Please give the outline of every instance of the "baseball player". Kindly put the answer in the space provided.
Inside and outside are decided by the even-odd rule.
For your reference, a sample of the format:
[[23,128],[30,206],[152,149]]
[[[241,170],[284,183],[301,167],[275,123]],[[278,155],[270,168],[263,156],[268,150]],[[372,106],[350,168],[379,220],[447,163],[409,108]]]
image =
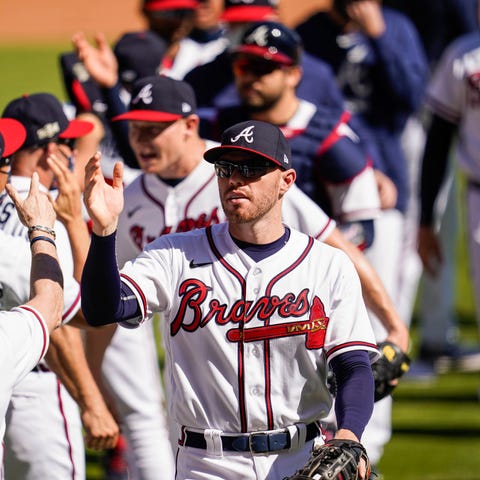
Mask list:
[[480,89],[479,85],[480,71],[480,62],[478,53],[480,49],[480,38],[477,31],[460,37],[449,45],[440,59],[427,89],[426,104],[432,115],[432,121],[427,133],[427,139],[423,157],[421,177],[421,208],[418,249],[426,274],[435,276],[443,260],[443,253],[434,226],[434,205],[447,170],[448,158],[453,139],[457,139],[454,155],[460,170],[464,173],[467,180],[465,194],[467,217],[468,240],[472,280],[475,292],[477,321],[480,321],[480,305],[478,295],[480,291],[480,272],[479,268],[480,254],[480,230],[478,212],[480,200],[480,170],[478,166],[479,138],[478,130]]
[[[125,191],[125,209],[119,218],[117,253],[120,264],[140,253],[147,243],[165,233],[180,232],[225,222],[212,165],[201,161],[203,151],[214,143],[199,138],[194,93],[185,83],[164,77],[150,77],[137,82],[134,87],[130,111],[115,120],[128,120],[130,127],[130,142],[144,173],[128,185]],[[165,432],[157,434],[152,426],[159,423],[152,420],[159,415],[159,401],[153,401],[158,391],[152,379],[155,375],[157,361],[149,329],[138,329],[133,332],[118,328],[106,351],[102,367],[106,383],[119,403],[118,409],[125,417],[129,447],[136,450],[136,464],[142,463],[142,478],[155,478],[155,463],[159,457],[157,444],[164,442]],[[361,277],[365,295],[369,305],[385,319],[394,342],[407,349],[408,333],[382,290],[379,282],[359,251],[345,240],[335,227],[335,222],[328,218],[319,207],[294,186],[287,194],[283,206],[284,219],[291,225],[319,239],[345,250],[354,261]],[[142,370],[127,371],[121,367],[126,364],[143,364]],[[146,440],[139,443],[142,429]],[[133,436],[129,430],[136,431]]]
[[296,88],[302,76],[300,65],[301,43],[297,34],[280,23],[272,22],[261,22],[252,25],[244,34],[240,43],[233,51],[233,68],[236,85],[242,103],[219,111],[210,133],[215,139],[215,128],[223,129],[247,118],[267,121],[279,126],[289,141],[296,162],[297,182],[301,189],[342,226],[351,230],[350,239],[355,237],[355,243],[363,248],[369,246],[373,240],[373,220],[379,213],[380,204],[376,180],[367,149],[362,139],[349,121],[350,114],[341,107],[320,106],[299,98],[296,93]]
[[[5,473],[7,477],[28,479],[39,478],[85,478],[85,451],[82,428],[85,427],[87,444],[95,448],[104,448],[117,438],[118,428],[107,408],[88,368],[79,329],[69,326],[63,326],[53,333],[45,362],[37,366],[15,387],[7,414],[7,428],[5,438]],[[72,159],[73,152],[68,142],[89,132],[92,127],[89,123],[76,120],[68,121],[58,100],[50,94],[36,94],[12,100],[2,114],[20,121],[28,133],[23,145],[12,157],[12,170],[11,183],[22,196],[28,190],[28,175],[38,172],[41,190],[46,191],[53,185],[54,173],[50,167],[48,157],[53,156],[61,158],[65,165]],[[71,250],[67,231],[60,222],[56,222],[55,227],[60,262],[65,279],[64,308],[63,321],[79,316],[80,297],[79,286],[73,277],[74,269]],[[24,240],[28,239],[29,233],[14,213],[12,203],[4,197],[0,204],[2,219],[1,228],[4,232]],[[15,296],[2,298],[4,309],[18,302],[20,291]],[[2,276],[8,274],[2,270]]]
[[[31,239],[31,281],[32,293],[29,301],[8,311],[0,311],[0,358],[2,366],[2,373],[0,383],[0,440],[3,440],[5,429],[5,416],[13,389],[43,358],[49,345],[49,334],[61,324],[63,301],[63,279],[56,252],[54,223],[55,213],[46,196],[39,192],[38,174],[34,174],[28,196],[23,202],[12,187],[8,191],[22,220],[27,228],[33,228]],[[15,238],[1,234],[2,247],[17,247],[19,243]],[[11,271],[11,277],[16,275]],[[5,256],[9,251],[5,249]]]
[[169,411],[182,430],[176,464],[176,478],[278,478],[292,473],[306,461],[314,438],[320,439],[317,421],[327,414],[331,404],[325,376],[328,362],[340,379],[337,415],[340,425],[335,437],[359,440],[373,408],[373,379],[369,363],[377,358],[377,351],[362,296],[359,280],[347,256],[283,224],[281,212],[282,199],[295,180],[290,149],[281,131],[270,123],[248,121],[225,131],[221,146],[208,150],[204,157],[215,166],[221,200],[228,222],[190,232],[163,236],[153,242],[134,260],[125,264],[120,277],[115,260],[115,233],[123,202],[121,164],[116,165],[113,187],[107,186],[101,173],[99,155],[93,156],[86,169],[85,203],[93,222],[92,242],[82,278],[83,306],[89,324],[99,325],[115,321],[134,328],[158,310],[164,313],[162,328],[167,355],[167,381],[170,386]]

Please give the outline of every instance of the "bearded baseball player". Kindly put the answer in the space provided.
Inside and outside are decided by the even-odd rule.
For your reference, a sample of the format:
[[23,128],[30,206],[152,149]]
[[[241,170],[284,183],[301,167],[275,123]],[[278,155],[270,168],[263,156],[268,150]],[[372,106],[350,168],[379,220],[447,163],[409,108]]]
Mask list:
[[[176,465],[176,478],[280,478],[291,474],[307,460],[314,439],[321,441],[318,421],[329,412],[332,400],[326,384],[327,363],[335,370],[339,382],[336,406],[339,425],[336,438],[359,440],[373,408],[373,380],[370,363],[379,356],[363,301],[358,276],[346,255],[284,225],[281,214],[282,198],[295,181],[290,149],[278,127],[261,122],[247,122],[225,131],[221,146],[208,150],[204,158],[215,165],[221,201],[228,222],[188,232],[162,236],[153,242],[134,260],[126,263],[120,276],[115,259],[115,235],[119,215],[123,208],[122,165],[116,164],[113,185],[109,186],[102,175],[99,154],[93,157],[86,167],[85,203],[93,225],[92,242],[82,278],[83,306],[87,321],[94,327],[115,321],[133,329],[157,312],[163,312],[162,324],[167,357],[166,376],[169,387],[169,412],[181,428]],[[365,470],[360,470],[360,478],[365,478]]]
[[[117,238],[117,254],[120,265],[139,254],[148,243],[160,235],[204,227],[225,221],[212,165],[201,161],[204,150],[214,145],[198,136],[198,118],[195,112],[195,98],[191,88],[182,82],[162,77],[153,77],[136,82],[129,111],[115,120],[128,120],[130,127],[130,142],[144,173],[125,189],[125,208],[120,217]],[[150,329],[138,329],[132,332],[118,328],[106,351],[102,367],[105,382],[116,399],[117,409],[123,419],[129,446],[133,453],[129,460],[129,473],[135,478],[155,478],[161,465],[166,479],[169,465],[165,439],[167,435],[160,406],[162,402],[161,386],[158,379],[157,359]],[[384,320],[390,339],[406,350],[408,345],[408,334],[371,267],[366,263],[363,255],[338,232],[333,221],[329,219],[319,207],[294,186],[287,193],[283,206],[283,218],[291,225],[345,251],[354,261],[361,278],[366,301]],[[121,367],[126,364],[142,364],[141,370],[126,370]]]

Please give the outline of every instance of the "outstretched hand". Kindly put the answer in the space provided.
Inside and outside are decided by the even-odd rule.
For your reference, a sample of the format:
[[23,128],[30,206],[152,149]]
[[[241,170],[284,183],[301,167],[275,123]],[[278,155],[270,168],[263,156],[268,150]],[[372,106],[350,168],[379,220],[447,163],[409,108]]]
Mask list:
[[100,165],[101,155],[98,151],[89,161],[85,168],[85,179],[84,202],[93,224],[92,229],[93,233],[99,236],[107,236],[111,234],[116,230],[119,216],[123,208],[124,203],[123,192],[123,163],[117,162],[114,167],[112,184],[111,185],[106,182]]
[[53,228],[56,218],[56,214],[50,198],[47,193],[40,191],[39,186],[39,177],[37,172],[34,172],[32,176],[29,193],[25,199],[22,199],[15,188],[10,184],[6,184],[6,189],[14,204],[17,210],[19,218],[23,225],[30,227],[34,225],[40,225],[49,228]]
[[90,75],[101,87],[110,88],[114,87],[118,81],[118,62],[112,49],[106,40],[105,36],[101,33],[97,33],[94,38],[96,44],[95,46],[89,43],[83,32],[79,32],[73,35],[72,40],[73,45],[79,58],[82,62]]

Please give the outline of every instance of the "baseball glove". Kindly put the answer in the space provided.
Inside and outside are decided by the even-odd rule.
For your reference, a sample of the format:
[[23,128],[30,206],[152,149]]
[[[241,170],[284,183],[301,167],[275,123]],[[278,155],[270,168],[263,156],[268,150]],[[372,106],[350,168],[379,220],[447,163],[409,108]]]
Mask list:
[[370,463],[365,448],[358,442],[351,440],[332,439],[328,441],[323,445],[315,446],[306,465],[291,476],[283,480],[358,480],[358,467],[362,458],[366,461],[366,478],[368,479],[370,475]]
[[410,366],[410,358],[396,345],[388,341],[377,344],[382,355],[372,366],[373,374],[375,382],[375,402],[387,396],[393,391],[396,385],[391,383],[394,380],[398,379],[408,371]]

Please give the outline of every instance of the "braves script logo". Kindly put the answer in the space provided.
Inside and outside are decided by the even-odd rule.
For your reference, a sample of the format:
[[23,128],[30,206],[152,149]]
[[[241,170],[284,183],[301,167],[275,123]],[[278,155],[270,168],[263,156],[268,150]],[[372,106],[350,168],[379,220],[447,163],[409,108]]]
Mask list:
[[132,104],[136,104],[140,102],[141,101],[145,104],[151,104],[153,100],[152,91],[153,86],[150,83],[141,88],[136,97],[132,100]]
[[[323,348],[329,319],[325,314],[324,307],[319,298],[315,297],[311,307],[308,300],[308,289],[303,289],[296,297],[294,293],[287,293],[281,298],[275,295],[268,297],[261,297],[255,302],[242,300],[238,300],[231,305],[221,304],[219,300],[213,298],[206,307],[202,308],[207,298],[208,292],[213,290],[198,279],[188,279],[181,284],[179,290],[180,306],[176,315],[171,324],[170,332],[173,338],[182,329],[188,332],[194,332],[199,328],[204,328],[212,319],[217,325],[236,324],[243,323],[242,328],[233,328],[227,332],[227,338],[233,342],[251,342],[291,336],[302,334],[306,336],[306,348],[311,349]],[[275,316],[283,318],[293,318],[304,317],[309,311],[309,321],[293,322],[250,328],[244,328],[251,320],[256,319],[264,322]],[[187,310],[190,314],[191,321],[186,324]]]
[[129,229],[130,237],[139,250],[143,250],[144,246],[152,241],[159,236],[174,232],[186,232],[195,229],[201,228],[220,223],[220,220],[218,214],[218,208],[214,208],[210,214],[206,213],[202,213],[196,218],[191,218],[187,217],[180,221],[174,230],[174,226],[165,226],[159,235],[149,235],[145,233],[145,227],[134,225]]
[[253,143],[253,133],[254,125],[247,127],[241,131],[238,135],[229,140],[233,143],[239,142],[240,138],[244,138],[244,140],[248,143]]

